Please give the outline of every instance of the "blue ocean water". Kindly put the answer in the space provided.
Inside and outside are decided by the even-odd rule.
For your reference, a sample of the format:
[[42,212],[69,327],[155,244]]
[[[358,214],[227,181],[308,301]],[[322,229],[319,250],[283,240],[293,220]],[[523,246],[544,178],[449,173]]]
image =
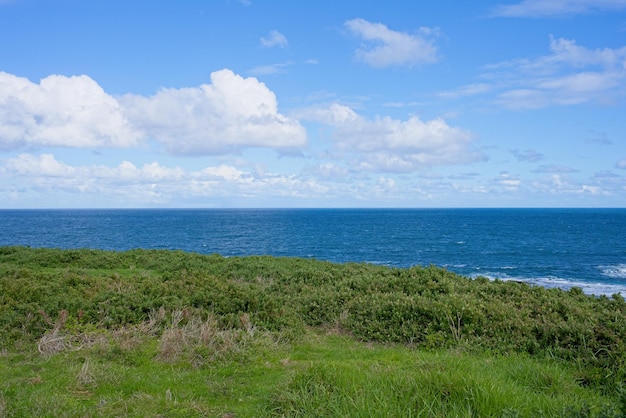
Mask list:
[[305,257],[338,262],[364,262],[403,267],[434,264],[464,275],[524,281],[549,287],[580,287],[588,294],[611,294],[620,292],[626,296],[626,209],[252,209],[162,210],[139,209],[135,210],[0,210],[0,245],[25,245],[33,247],[84,248],[123,250],[135,248],[158,249],[175,249],[209,254],[216,253],[227,256],[264,255]]

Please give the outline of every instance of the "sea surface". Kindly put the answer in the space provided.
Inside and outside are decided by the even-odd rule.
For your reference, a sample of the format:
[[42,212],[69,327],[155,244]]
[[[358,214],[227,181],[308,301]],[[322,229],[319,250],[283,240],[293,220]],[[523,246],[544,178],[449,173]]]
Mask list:
[[465,276],[522,281],[549,287],[571,288],[576,285],[589,294],[626,294],[626,209],[205,209],[117,209],[113,210],[0,210],[0,246],[11,245],[42,247],[123,250],[136,248],[181,250],[209,254],[217,253],[226,256],[266,255],[311,258],[336,262],[364,262],[397,267],[420,265],[438,265]]

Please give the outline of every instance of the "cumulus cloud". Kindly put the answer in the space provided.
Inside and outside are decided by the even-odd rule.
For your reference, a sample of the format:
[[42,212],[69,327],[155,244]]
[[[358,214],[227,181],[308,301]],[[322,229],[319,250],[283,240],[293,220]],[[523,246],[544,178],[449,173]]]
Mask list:
[[92,79],[86,75],[69,77],[58,75],[51,75],[43,79],[37,84],[26,79],[0,71],[0,149],[9,150],[14,149],[45,146],[80,147],[127,147],[136,146],[141,141],[142,133],[131,125],[117,100],[108,94]]
[[356,58],[373,67],[379,68],[393,66],[412,66],[418,64],[425,64],[437,62],[437,50],[433,39],[438,31],[428,28],[420,28],[417,34],[410,34],[391,30],[382,23],[372,23],[360,18],[356,18],[345,22],[345,26],[355,35],[364,40],[367,43],[356,51]]
[[268,37],[262,37],[260,41],[263,47],[273,47],[278,46],[283,48],[288,45],[288,41],[284,34],[280,33],[280,32],[275,30],[271,30],[267,36]]
[[21,176],[32,176],[35,172],[38,176],[47,177],[70,177],[75,175],[75,169],[56,160],[52,154],[44,154],[37,156],[30,154],[21,154],[15,158],[8,160],[4,167],[5,171]]
[[493,9],[492,16],[511,17],[540,17],[563,16],[587,13],[601,11],[616,11],[626,9],[626,0],[525,0],[516,4],[504,5],[500,5]]
[[211,83],[189,88],[164,89],[149,97],[130,94],[115,98],[108,94],[92,79],[86,75],[69,77],[52,75],[45,78],[38,84],[17,76],[0,72],[0,150],[12,150],[44,147],[73,147],[77,148],[134,147],[150,139],[163,143],[172,154],[220,154],[239,151],[246,147],[266,147],[286,151],[305,146],[307,139],[306,132],[299,122],[279,113],[275,94],[255,78],[244,78],[225,69],[211,74]]
[[200,154],[220,154],[238,150],[245,147],[265,147],[281,149],[291,149],[304,146],[307,140],[306,131],[299,122],[278,112],[276,95],[254,77],[244,78],[225,69],[211,74],[211,83],[192,88],[164,89],[149,97],[134,95],[126,95],[121,99],[124,109],[134,123],[146,132],[148,136],[164,144],[171,153],[183,155]]
[[333,104],[326,108],[309,109],[302,117],[334,126],[334,147],[338,152],[352,154],[356,157],[355,165],[359,170],[393,172],[408,172],[438,165],[463,164],[484,160],[486,156],[474,148],[472,134],[459,128],[449,126],[443,119],[424,121],[417,116],[412,116],[406,120],[402,120],[378,116],[372,119],[365,118],[347,106],[339,104]]

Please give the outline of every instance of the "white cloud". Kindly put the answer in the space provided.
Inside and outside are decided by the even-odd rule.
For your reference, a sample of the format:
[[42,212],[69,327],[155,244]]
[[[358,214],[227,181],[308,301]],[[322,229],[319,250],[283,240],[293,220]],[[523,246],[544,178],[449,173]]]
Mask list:
[[470,133],[461,129],[449,126],[443,119],[424,121],[414,115],[404,121],[380,116],[370,119],[361,116],[346,105],[333,104],[326,108],[309,109],[301,117],[328,124],[334,127],[334,146],[337,152],[353,155],[356,160],[352,164],[360,170],[390,172],[409,172],[439,165],[464,164],[484,160],[485,156],[473,147],[473,139]]
[[280,32],[275,30],[271,30],[267,36],[268,37],[262,37],[260,41],[263,47],[273,47],[278,46],[283,48],[288,45],[288,41],[284,34],[280,33]]
[[360,18],[345,21],[345,26],[354,34],[358,36],[368,43],[356,51],[356,58],[373,67],[406,66],[421,64],[433,63],[437,61],[437,50],[432,39],[436,34],[436,30],[421,27],[418,34],[413,35],[406,33],[391,30],[381,23],[372,23]]
[[460,97],[471,96],[485,93],[491,90],[492,86],[487,83],[476,83],[463,86],[455,90],[445,91],[438,93],[438,96],[443,97],[441,98],[455,99]]
[[597,175],[585,180],[580,179],[564,173],[553,172],[549,176],[535,180],[532,184],[533,189],[537,192],[544,194],[549,194],[563,198],[568,195],[573,196],[580,196],[589,194],[599,196],[608,196],[622,194],[624,190],[623,188],[624,182],[622,178],[618,176]]
[[512,17],[539,17],[562,16],[587,13],[599,11],[616,11],[626,9],[626,0],[525,0],[519,3],[510,5],[499,5],[493,11],[493,16]]
[[[124,161],[114,167],[99,165],[72,166],[58,160],[51,154],[21,154],[16,157],[6,160],[0,169],[5,179],[10,178],[13,183],[30,190],[31,195],[39,193],[58,196],[59,192],[71,193],[83,196],[83,202],[106,196],[106,205],[126,205],[130,202],[140,205],[147,203],[170,204],[184,204],[186,199],[209,198],[247,199],[251,204],[257,199],[265,199],[278,197],[321,198],[328,192],[328,188],[312,180],[284,174],[251,172],[229,165],[223,164],[205,167],[199,170],[190,171],[177,167],[166,167],[156,161],[139,167],[129,161]],[[0,196],[7,192],[0,189]]]
[[622,169],[626,169],[626,158],[621,160],[616,163],[616,168]]
[[626,96],[626,47],[590,49],[577,44],[575,40],[550,37],[550,53],[534,59],[517,59],[484,66],[484,72],[480,76],[484,81],[460,87],[454,90],[444,91],[437,95],[443,99],[453,99],[490,94],[494,95],[493,101],[497,104],[510,109],[535,109],[553,106],[567,106],[588,103],[595,103],[604,105],[617,103]]
[[591,49],[577,45],[575,41],[561,38],[557,39],[551,37],[550,44],[551,54],[532,60],[524,59],[509,61],[486,67],[489,72],[482,76],[492,80],[492,85],[498,93],[496,103],[512,109],[530,109],[554,106],[573,105],[590,102],[595,102],[604,104],[621,100],[626,93],[626,47],[618,48]]
[[626,191],[626,178],[608,171],[594,173],[593,177],[587,182],[590,183],[607,193],[615,195],[619,194],[624,191]]
[[275,148],[286,152],[304,146],[307,140],[306,132],[299,122],[279,113],[275,94],[255,78],[244,78],[227,69],[211,73],[211,83],[192,88],[164,89],[149,97],[129,94],[118,98],[111,97],[93,80],[87,76],[68,77],[56,75],[45,77],[38,85],[24,78],[0,72],[0,151],[46,147],[100,148],[105,147],[136,147],[148,139],[154,139],[164,144],[172,154],[220,154],[239,151],[246,147],[260,147]]
[[117,100],[108,94],[93,80],[86,75],[69,77],[58,75],[51,75],[41,80],[39,84],[33,83],[25,78],[15,76],[4,72],[0,72],[0,148],[5,150],[45,146],[82,147],[129,147],[138,145],[142,135],[140,131],[132,127],[124,114]]
[[332,162],[325,162],[319,164],[312,168],[308,170],[312,174],[318,177],[336,180],[341,181],[341,179],[346,179],[350,173],[348,169],[337,164]]
[[542,154],[532,149],[520,150],[515,149],[510,152],[515,156],[518,161],[523,162],[535,162],[540,161],[544,158]]
[[518,176],[511,174],[507,172],[501,172],[497,177],[492,180],[494,184],[506,191],[517,191],[521,184],[521,181]]
[[171,153],[184,155],[211,154],[220,154],[239,150],[245,147],[264,147],[282,149],[291,149],[304,146],[307,140],[306,131],[298,121],[287,117],[278,112],[275,94],[255,78],[244,78],[225,69],[211,74],[211,84],[192,88],[164,89],[150,97],[127,95],[121,99],[124,109],[135,124],[145,130],[148,136],[164,144]]
[[533,172],[538,173],[572,173],[577,172],[579,171],[573,168],[561,165],[554,164],[550,164],[548,165],[542,165],[537,168],[538,169],[533,170]]
[[75,183],[95,178],[112,180],[119,184],[134,182],[146,183],[157,181],[162,182],[177,181],[183,178],[185,172],[180,168],[165,168],[156,162],[145,164],[140,169],[130,162],[124,161],[114,168],[99,165],[82,167],[71,166],[57,160],[53,154],[42,154],[38,156],[24,153],[7,161],[4,167],[5,171],[14,175],[27,177],[35,179],[49,178],[66,179]]
[[75,175],[75,169],[56,160],[52,154],[44,154],[37,156],[30,154],[21,154],[15,158],[9,160],[5,165],[5,170],[11,173],[22,176],[31,176],[35,174],[42,177],[71,177]]
[[540,77],[548,77],[556,73],[567,71],[573,72],[589,70],[602,71],[626,71],[626,47],[613,49],[607,48],[590,49],[577,44],[575,40],[563,38],[556,38],[551,35],[549,44],[550,54],[533,59],[518,59],[487,66],[487,69],[510,71]]
[[[623,176],[603,171],[586,180],[560,170],[547,170],[546,174],[533,178],[526,178],[504,171],[490,179],[481,180],[479,173],[465,172],[444,176],[431,169],[410,176],[394,173],[395,169],[376,175],[362,167],[369,163],[363,160],[361,168],[324,159],[304,170],[303,174],[283,174],[254,169],[252,165],[240,159],[235,163],[220,163],[193,169],[166,166],[158,162],[137,165],[129,161],[123,161],[116,165],[72,165],[62,161],[51,154],[21,154],[13,158],[0,160],[0,201],[6,207],[71,205],[75,207],[142,207],[159,205],[184,207],[199,206],[206,207],[214,205],[244,207],[275,206],[277,202],[289,202],[289,206],[382,205],[413,206],[419,202],[430,205],[451,204],[463,202],[484,206],[488,202],[495,204],[517,204],[543,196],[557,199],[594,194],[598,196],[623,196],[626,188]],[[405,162],[397,158],[398,165]]]
[[259,66],[254,68],[249,71],[249,73],[256,76],[261,75],[283,74],[288,72],[288,68],[293,65],[293,62],[288,62],[284,63],[278,63],[269,65]]

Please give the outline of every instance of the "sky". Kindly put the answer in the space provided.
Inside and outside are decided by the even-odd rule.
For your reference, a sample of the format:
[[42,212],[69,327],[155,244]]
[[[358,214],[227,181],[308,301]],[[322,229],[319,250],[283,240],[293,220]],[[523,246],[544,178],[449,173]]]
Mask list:
[[626,207],[626,0],[351,1],[233,0],[0,0],[0,208],[323,208],[566,207]]

